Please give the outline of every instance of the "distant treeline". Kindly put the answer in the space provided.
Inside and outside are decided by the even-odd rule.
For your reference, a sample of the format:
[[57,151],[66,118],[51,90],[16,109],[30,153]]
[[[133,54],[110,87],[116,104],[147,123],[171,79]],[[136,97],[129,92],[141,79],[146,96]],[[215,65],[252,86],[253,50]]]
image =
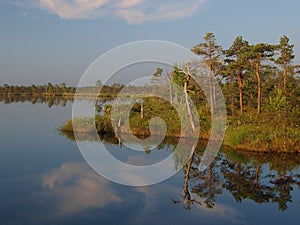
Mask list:
[[100,81],[96,81],[95,86],[81,87],[74,87],[68,86],[64,83],[58,84],[54,84],[50,83],[43,85],[36,85],[32,84],[31,86],[15,85],[11,85],[5,84],[0,87],[0,95],[14,95],[16,96],[21,95],[25,96],[27,95],[60,96],[73,96],[76,91],[80,94],[84,95],[87,94],[98,94],[101,87],[101,94],[106,95],[115,95],[120,92],[124,85],[118,84],[114,84],[110,86],[106,85],[102,85]]
[[67,87],[65,83],[57,84],[53,84],[49,82],[48,84],[42,85],[36,85],[32,84],[31,86],[15,85],[11,85],[5,84],[1,86],[0,87],[0,94],[5,95],[57,95],[70,94],[74,94],[76,89],[73,87]]

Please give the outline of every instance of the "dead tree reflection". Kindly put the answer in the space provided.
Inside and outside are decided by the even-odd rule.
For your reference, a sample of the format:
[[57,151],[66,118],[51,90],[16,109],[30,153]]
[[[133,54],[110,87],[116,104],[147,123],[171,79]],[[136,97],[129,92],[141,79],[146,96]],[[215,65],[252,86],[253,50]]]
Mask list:
[[[190,209],[192,204],[203,205],[208,208],[213,208],[215,204],[216,199],[216,195],[222,194],[222,190],[223,182],[221,181],[216,163],[211,163],[209,167],[205,171],[201,171],[198,169],[201,159],[201,152],[197,152],[194,150],[193,154],[192,154],[186,167],[185,173],[185,177],[183,189],[184,194],[179,196],[183,199],[178,201],[174,201],[174,203],[180,203],[184,204],[184,208]],[[191,188],[188,188],[190,184]]]

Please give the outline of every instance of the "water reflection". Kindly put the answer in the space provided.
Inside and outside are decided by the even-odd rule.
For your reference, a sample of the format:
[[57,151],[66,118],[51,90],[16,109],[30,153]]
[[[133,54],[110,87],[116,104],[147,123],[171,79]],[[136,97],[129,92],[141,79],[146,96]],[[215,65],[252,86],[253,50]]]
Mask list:
[[228,150],[226,156],[222,161],[221,170],[223,176],[226,181],[225,188],[230,191],[237,202],[240,202],[246,199],[250,199],[258,204],[271,202],[277,204],[279,210],[283,211],[288,208],[288,203],[293,201],[292,192],[294,189],[299,188],[300,180],[299,171],[300,159],[295,155],[282,154],[278,155],[254,155],[237,153],[233,154]]
[[103,207],[111,203],[118,203],[122,201],[121,197],[114,193],[110,186],[109,182],[95,173],[89,168],[87,164],[79,163],[65,163],[59,168],[46,175],[43,179],[43,186],[54,194],[59,199],[57,209],[61,214],[75,213],[81,211],[90,207]]
[[66,96],[66,97],[59,96],[43,95],[0,95],[0,102],[2,102],[6,104],[17,103],[22,103],[29,102],[33,104],[48,104],[49,109],[50,108],[53,106],[61,106],[65,107],[66,106],[68,102],[72,102],[74,98],[70,97]]
[[[225,191],[230,193],[236,202],[242,202],[249,199],[257,204],[275,203],[280,211],[285,211],[288,207],[288,203],[293,201],[293,191],[299,189],[300,185],[300,176],[299,171],[300,159],[297,155],[285,154],[259,154],[240,152],[230,149],[223,149],[212,164],[204,171],[199,170],[202,155],[205,149],[206,141],[199,141],[198,146],[195,147],[192,155],[189,149],[177,151],[173,156],[174,162],[174,170],[183,165],[183,172],[184,176],[182,193],[178,196],[174,196],[173,201],[176,204],[182,204],[184,209],[191,209],[193,205],[199,205],[204,206],[209,209],[214,209],[218,198],[222,196]],[[164,138],[164,142],[157,147],[166,151],[172,151],[177,143],[175,139]],[[117,146],[118,141],[115,137],[101,136],[101,139],[104,143]],[[146,153],[143,157],[151,157],[152,152],[145,149]],[[185,165],[186,160],[182,160],[190,156],[188,163]],[[87,138],[86,133],[81,139]],[[115,150],[121,149],[116,146]]]
[[201,160],[202,151],[197,150],[191,157],[184,171],[185,175],[185,179],[183,191],[182,200],[173,201],[176,203],[184,203],[184,208],[190,209],[192,204],[196,204],[204,205],[208,208],[214,208],[218,196],[221,196],[225,189],[229,191],[237,203],[246,200],[251,200],[257,204],[268,203],[276,204],[279,210],[284,212],[288,207],[288,203],[293,201],[293,190],[300,188],[300,178],[299,171],[300,159],[292,155],[284,154],[276,155],[254,154],[238,152],[234,150],[223,150],[216,159],[205,172],[197,170]]
[[[143,224],[147,225],[160,224],[262,224],[299,224],[300,175],[299,168],[300,162],[299,155],[292,155],[254,154],[237,152],[231,149],[223,149],[208,170],[201,172],[198,168],[206,143],[202,140],[196,148],[189,166],[181,160],[183,155],[190,157],[190,153],[184,149],[173,156],[174,168],[184,165],[184,169],[173,177],[159,184],[141,188],[127,187],[110,182],[95,174],[83,160],[75,143],[60,136],[54,130],[70,117],[69,103],[66,108],[56,107],[37,111],[38,107],[33,107],[29,104],[16,104],[8,105],[0,104],[3,124],[1,144],[0,224],[22,224],[26,225],[47,224],[69,224],[73,225],[90,224]],[[161,155],[165,156],[170,153],[176,144],[176,140],[166,139],[161,143],[157,149],[150,149],[140,152],[140,158],[132,158],[130,152],[118,146],[118,140],[111,136],[102,136],[103,141],[120,160],[134,164],[138,162],[146,163],[151,159]],[[89,140],[89,136],[84,133],[81,138],[84,142]],[[197,201],[191,201],[188,208],[188,199]]]
[[[116,215],[120,216],[122,223],[118,224],[168,224],[176,221],[182,223],[187,220],[196,221],[200,218],[208,224],[216,224],[223,220],[236,224],[244,224],[243,215],[236,209],[225,204],[220,204],[216,203],[213,210],[209,210],[204,207],[200,207],[189,214],[177,207],[173,207],[170,203],[170,196],[175,196],[178,191],[178,186],[171,183],[165,182],[158,185],[142,187],[127,187],[118,185],[111,183],[93,172],[85,163],[63,163],[60,167],[45,175],[42,180],[45,189],[52,202],[54,199],[54,204],[50,214],[50,218],[68,218],[89,213],[100,221],[114,221],[113,219]],[[102,212],[109,213],[104,215]]]
[[[2,102],[5,104],[19,103],[23,103],[28,102],[34,105],[35,104],[47,104],[50,109],[53,106],[59,106],[66,107],[68,102],[73,102],[75,98],[71,95],[60,96],[56,95],[41,95],[43,94],[33,95],[26,94],[3,95],[0,94],[0,102]],[[98,98],[98,99],[96,107],[96,110],[101,110],[101,108],[105,102],[108,102],[112,100],[112,97],[106,96],[102,96]],[[90,98],[86,96],[81,96],[83,97],[78,96],[80,97],[76,97],[76,100],[81,100],[93,102],[93,98]]]

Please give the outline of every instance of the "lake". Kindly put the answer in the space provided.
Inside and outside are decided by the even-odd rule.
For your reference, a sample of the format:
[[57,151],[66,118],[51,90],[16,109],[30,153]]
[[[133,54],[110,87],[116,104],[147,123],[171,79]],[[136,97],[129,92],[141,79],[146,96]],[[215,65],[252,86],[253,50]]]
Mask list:
[[[58,132],[57,128],[72,116],[72,101],[53,100],[50,104],[47,100],[30,100],[26,99],[22,101],[4,101],[0,102],[1,142],[0,175],[0,225],[67,224],[73,225],[80,224],[198,224],[299,224],[300,194],[300,155],[280,155],[243,153],[230,149],[223,148],[212,164],[204,172],[196,169],[200,162],[204,144],[200,142],[190,163],[172,177],[158,184],[142,187],[130,187],[111,182],[97,174],[84,160],[75,142]],[[168,156],[176,144],[169,140],[161,144],[160,148],[145,152],[134,153],[124,146],[120,146],[109,140],[103,140],[104,144],[114,156],[120,160],[136,163],[143,162],[153,162]],[[174,170],[178,163],[174,158]]]

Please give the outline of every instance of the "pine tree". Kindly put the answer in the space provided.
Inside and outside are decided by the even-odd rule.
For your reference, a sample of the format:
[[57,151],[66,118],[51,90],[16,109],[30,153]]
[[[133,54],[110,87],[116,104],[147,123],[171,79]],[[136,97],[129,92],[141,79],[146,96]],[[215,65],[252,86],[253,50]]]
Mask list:
[[227,63],[226,66],[226,71],[227,75],[232,75],[237,77],[238,84],[239,90],[239,96],[240,112],[242,115],[243,111],[243,81],[244,81],[247,70],[249,67],[249,57],[248,53],[249,49],[249,45],[247,41],[245,40],[240,36],[235,39],[235,40],[232,45],[229,49],[225,51],[226,57],[225,62]]
[[210,32],[208,32],[204,37],[204,42],[200,43],[192,48],[192,51],[196,54],[204,57],[204,61],[208,68],[210,73],[210,102],[211,110],[213,113],[216,99],[215,98],[215,88],[214,81],[215,77],[219,72],[221,68],[222,63],[221,58],[223,51],[221,46],[216,44],[216,39],[214,34]]

